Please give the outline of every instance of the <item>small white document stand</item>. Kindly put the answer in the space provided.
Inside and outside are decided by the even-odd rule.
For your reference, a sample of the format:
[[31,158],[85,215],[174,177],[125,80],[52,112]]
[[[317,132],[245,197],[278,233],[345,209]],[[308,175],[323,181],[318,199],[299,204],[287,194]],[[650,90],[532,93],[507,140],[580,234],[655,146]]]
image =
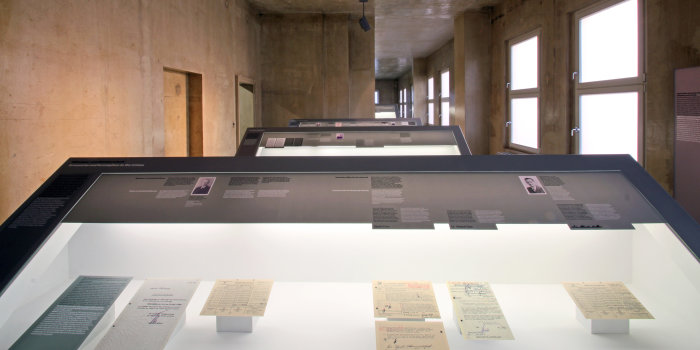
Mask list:
[[252,333],[254,326],[257,322],[259,317],[257,316],[216,316],[216,328],[217,332],[229,332],[248,333]]
[[576,319],[592,334],[629,334],[629,319],[587,319],[580,310],[576,307]]

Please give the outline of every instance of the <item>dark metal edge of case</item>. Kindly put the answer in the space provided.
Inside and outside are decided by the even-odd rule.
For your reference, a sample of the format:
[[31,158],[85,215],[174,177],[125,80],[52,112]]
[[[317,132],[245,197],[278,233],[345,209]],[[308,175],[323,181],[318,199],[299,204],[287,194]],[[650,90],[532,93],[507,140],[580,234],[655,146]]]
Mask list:
[[[602,171],[613,171],[622,173],[627,179],[659,213],[674,231],[681,241],[697,259],[700,252],[700,225],[629,155],[523,155],[495,156],[372,157],[339,157],[323,158],[301,157],[219,157],[181,158],[177,157],[135,158],[70,158],[16,210],[0,227],[0,296],[43,244],[49,239],[52,233],[97,178],[104,173],[205,172],[276,172],[301,173],[327,172],[490,172],[575,171],[579,172]],[[86,179],[44,225],[35,227],[12,228],[11,224],[27,210],[35,199],[40,197],[60,175],[79,175]]]
[[430,131],[445,130],[449,130],[453,136],[461,155],[471,155],[471,151],[466,140],[463,135],[459,126],[424,126],[420,127],[410,126],[389,126],[383,127],[379,126],[373,127],[322,127],[308,128],[286,127],[256,128],[248,128],[237,149],[236,157],[255,157],[265,132],[303,133],[312,132],[330,132],[334,133],[343,132],[363,132],[367,131],[380,132],[393,132],[397,133],[404,132],[419,132],[422,130]]

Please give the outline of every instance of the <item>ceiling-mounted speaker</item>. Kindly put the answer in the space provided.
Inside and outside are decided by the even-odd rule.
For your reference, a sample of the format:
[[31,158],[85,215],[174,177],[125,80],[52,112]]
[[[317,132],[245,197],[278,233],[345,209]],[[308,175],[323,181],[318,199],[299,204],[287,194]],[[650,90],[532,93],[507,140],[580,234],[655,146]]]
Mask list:
[[359,23],[362,29],[366,32],[370,30],[371,28],[371,26],[365,16],[362,16],[359,21]]
[[369,0],[358,0],[362,3],[363,9],[362,16],[359,21],[359,23],[362,29],[366,32],[370,30],[371,28],[371,26],[365,16],[364,5]]

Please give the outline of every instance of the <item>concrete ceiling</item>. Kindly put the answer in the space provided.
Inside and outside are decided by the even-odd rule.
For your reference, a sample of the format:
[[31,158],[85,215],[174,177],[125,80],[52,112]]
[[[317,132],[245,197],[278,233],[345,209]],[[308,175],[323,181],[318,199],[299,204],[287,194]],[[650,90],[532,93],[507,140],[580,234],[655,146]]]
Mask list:
[[[337,14],[346,13],[360,15],[362,14],[362,4],[357,0],[247,0],[251,5],[256,8],[262,13],[279,14],[308,13],[316,13]],[[365,11],[366,15],[374,15],[374,2],[379,0],[369,0],[365,5]]]
[[[448,42],[453,36],[453,18],[465,10],[476,10],[499,3],[502,0],[370,0],[365,4],[367,16],[375,16],[374,30],[375,34],[375,79],[396,79],[409,70],[412,64],[412,59],[426,57]],[[262,13],[326,13],[330,14],[345,13],[360,15],[363,9],[359,0],[250,0],[248,1]]]

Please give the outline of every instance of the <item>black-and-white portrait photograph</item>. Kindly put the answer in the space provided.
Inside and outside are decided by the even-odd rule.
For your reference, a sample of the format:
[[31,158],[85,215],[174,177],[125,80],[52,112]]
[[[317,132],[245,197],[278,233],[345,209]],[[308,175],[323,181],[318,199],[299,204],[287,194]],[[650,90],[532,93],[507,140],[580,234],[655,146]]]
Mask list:
[[191,194],[192,195],[208,195],[216,179],[216,177],[199,177]]
[[519,178],[526,191],[528,195],[545,195],[546,193],[545,189],[541,184],[539,180],[536,176],[519,176]]

